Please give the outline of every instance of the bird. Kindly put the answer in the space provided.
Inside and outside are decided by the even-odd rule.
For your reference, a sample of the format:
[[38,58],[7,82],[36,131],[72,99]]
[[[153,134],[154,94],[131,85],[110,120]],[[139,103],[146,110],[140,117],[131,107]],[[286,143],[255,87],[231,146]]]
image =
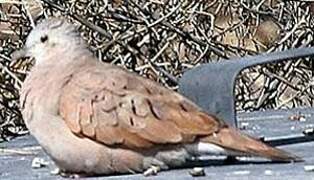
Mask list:
[[48,18],[39,23],[29,34],[23,49],[17,51],[20,57],[31,57],[35,58],[35,63],[23,83],[20,94],[20,104],[22,115],[26,125],[30,132],[62,172],[94,176],[101,175],[141,173],[153,166],[158,167],[162,170],[183,166],[187,161],[196,157],[209,155],[244,156],[258,156],[267,158],[273,161],[291,162],[303,160],[301,158],[293,154],[266,144],[241,132],[214,115],[208,114],[194,103],[182,95],[159,84],[116,65],[99,61],[88,48],[87,44],[81,37],[75,25],[65,18]]

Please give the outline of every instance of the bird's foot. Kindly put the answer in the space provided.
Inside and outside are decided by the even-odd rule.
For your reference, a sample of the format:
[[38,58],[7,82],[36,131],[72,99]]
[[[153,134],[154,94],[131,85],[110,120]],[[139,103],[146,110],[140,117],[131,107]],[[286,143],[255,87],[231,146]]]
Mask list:
[[63,171],[59,168],[56,168],[50,172],[52,175],[60,175],[62,177],[67,178],[76,179],[80,178],[85,177],[84,175],[72,173],[65,172]]
[[149,168],[145,171],[144,171],[143,175],[146,176],[151,176],[159,174],[157,173],[162,169],[158,166],[152,166]]

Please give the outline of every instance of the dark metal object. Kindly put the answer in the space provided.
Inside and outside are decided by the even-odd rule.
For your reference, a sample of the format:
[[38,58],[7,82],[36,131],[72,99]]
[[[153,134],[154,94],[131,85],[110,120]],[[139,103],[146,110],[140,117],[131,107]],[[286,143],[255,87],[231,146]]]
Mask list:
[[286,60],[295,60],[304,57],[308,57],[314,55],[314,48],[301,48],[297,49],[293,49],[285,51],[241,58],[234,60],[227,60],[215,63],[210,63],[202,65],[186,72],[183,75],[179,82],[179,91],[197,104],[210,114],[214,114],[224,120],[231,125],[237,126],[237,120],[235,114],[235,97],[234,92],[236,76],[244,69],[252,66],[270,63],[280,62]]
[[294,134],[287,136],[277,136],[273,137],[263,138],[262,141],[272,146],[278,146],[292,144],[298,143],[302,143],[312,141],[314,140],[314,136],[312,135],[305,135],[301,133],[299,134]]

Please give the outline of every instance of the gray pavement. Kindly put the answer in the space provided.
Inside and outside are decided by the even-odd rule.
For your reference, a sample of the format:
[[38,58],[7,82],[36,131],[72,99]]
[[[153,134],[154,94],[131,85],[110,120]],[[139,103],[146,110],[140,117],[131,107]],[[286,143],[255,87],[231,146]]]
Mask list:
[[[314,172],[309,172],[304,170],[304,166],[314,165],[314,158],[313,153],[314,141],[309,141],[300,143],[284,145],[278,147],[301,156],[305,161],[300,163],[273,163],[263,159],[257,158],[241,158],[237,161],[233,162],[227,162],[222,159],[212,159],[212,157],[207,157],[200,162],[187,165],[187,167],[161,172],[156,176],[145,178],[141,174],[117,176],[87,178],[90,179],[178,179],[192,179],[188,172],[194,166],[202,166],[205,168],[206,176],[197,178],[200,179],[265,179],[314,179]],[[55,168],[54,165],[45,154],[32,136],[29,135],[16,138],[8,142],[0,143],[0,180],[28,179],[30,180],[39,179],[62,179],[62,177],[53,175],[49,172]],[[287,137],[302,134],[303,129],[314,127],[314,113],[313,109],[297,109],[286,111],[273,111],[259,112],[239,114],[239,127],[243,128],[245,132],[258,137],[262,136],[266,139],[280,137]],[[31,165],[32,161],[35,157],[39,157],[50,163],[45,167],[34,169]],[[301,121],[295,120],[291,120],[291,117],[295,115],[302,116]]]

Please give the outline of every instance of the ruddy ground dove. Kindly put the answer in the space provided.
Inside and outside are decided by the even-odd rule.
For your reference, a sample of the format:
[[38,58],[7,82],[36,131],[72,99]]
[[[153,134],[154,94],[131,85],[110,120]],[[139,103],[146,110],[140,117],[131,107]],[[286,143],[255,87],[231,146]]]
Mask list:
[[176,92],[167,89],[156,83],[116,66],[98,61],[88,49],[73,25],[62,19],[53,18],[44,21],[31,31],[28,37],[23,51],[24,56],[33,56],[37,62],[23,84],[20,101],[24,120],[31,133],[60,169],[66,172],[91,175],[142,172],[153,165],[165,169],[184,165],[187,160],[197,156],[214,154],[235,156],[244,155],[262,156],[277,161],[293,161],[300,160],[298,157],[279,149],[271,147],[255,139],[241,133],[213,115],[207,114],[195,104]]

